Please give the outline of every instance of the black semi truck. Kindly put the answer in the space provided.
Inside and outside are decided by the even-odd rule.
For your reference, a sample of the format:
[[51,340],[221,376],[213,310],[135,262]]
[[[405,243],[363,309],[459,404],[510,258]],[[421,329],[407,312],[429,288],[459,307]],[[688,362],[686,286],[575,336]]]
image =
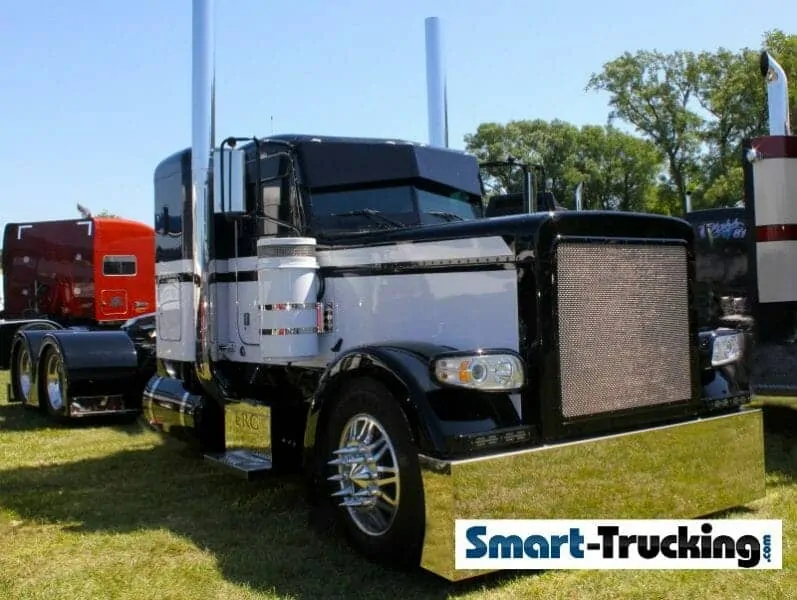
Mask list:
[[[456,519],[537,518],[685,518],[702,516],[751,501],[764,494],[764,457],[761,412],[745,408],[746,389],[707,396],[701,377],[741,361],[743,349],[737,332],[716,333],[702,346],[695,302],[695,247],[693,230],[686,221],[652,215],[564,211],[485,217],[478,160],[463,152],[397,140],[298,135],[213,140],[212,1],[195,0],[192,146],[165,159],[155,168],[153,210],[156,216],[156,366],[143,391],[143,417],[155,430],[184,439],[209,461],[244,477],[303,472],[315,508],[335,515],[355,549],[389,564],[418,565],[453,581],[479,573],[455,569],[454,529]],[[126,332],[20,331],[18,337],[35,348],[48,344],[59,349],[65,394],[73,379],[106,373],[130,360],[137,344]],[[96,365],[80,359],[92,351]]]

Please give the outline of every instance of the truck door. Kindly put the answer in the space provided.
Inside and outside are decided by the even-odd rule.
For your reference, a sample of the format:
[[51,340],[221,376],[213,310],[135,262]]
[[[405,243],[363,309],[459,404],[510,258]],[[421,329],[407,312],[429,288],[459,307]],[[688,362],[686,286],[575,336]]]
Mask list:
[[[258,217],[255,221],[254,230],[243,229],[238,233],[238,238],[271,236],[290,231],[285,225],[292,223],[295,206],[298,201],[290,177],[292,165],[290,156],[278,147],[274,153],[262,158],[258,172],[259,179],[254,210]],[[231,286],[232,296],[231,301],[235,307],[235,326],[241,345],[256,347],[260,345],[260,292],[257,278],[243,276],[243,273],[257,273],[257,258],[236,258],[231,264],[232,270],[240,272]]]
[[[99,294],[101,315],[110,317],[127,315],[129,309],[128,305],[129,301],[127,291],[124,286],[123,279],[117,279],[134,277],[137,273],[137,258],[132,255],[105,255],[103,259],[102,268],[103,275],[107,277]],[[114,281],[119,281],[119,285],[113,285]]]

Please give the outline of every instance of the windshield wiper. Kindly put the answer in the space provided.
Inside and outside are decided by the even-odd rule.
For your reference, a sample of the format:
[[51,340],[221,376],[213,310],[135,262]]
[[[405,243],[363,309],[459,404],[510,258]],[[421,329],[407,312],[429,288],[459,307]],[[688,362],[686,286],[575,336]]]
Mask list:
[[405,224],[384,215],[379,211],[374,209],[358,209],[342,213],[334,213],[329,216],[334,217],[341,217],[362,216],[370,218],[373,222],[385,224],[395,227],[404,228]]
[[455,213],[446,211],[434,210],[428,210],[423,213],[439,217],[449,222],[458,221],[464,221],[465,219],[459,215]]

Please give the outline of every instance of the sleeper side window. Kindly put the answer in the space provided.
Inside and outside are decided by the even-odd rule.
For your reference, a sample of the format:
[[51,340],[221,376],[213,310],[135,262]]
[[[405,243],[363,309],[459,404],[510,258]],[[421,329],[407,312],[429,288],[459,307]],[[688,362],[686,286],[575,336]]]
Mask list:
[[132,276],[136,275],[137,269],[137,264],[136,257],[131,255],[110,255],[103,257],[103,274],[107,276]]

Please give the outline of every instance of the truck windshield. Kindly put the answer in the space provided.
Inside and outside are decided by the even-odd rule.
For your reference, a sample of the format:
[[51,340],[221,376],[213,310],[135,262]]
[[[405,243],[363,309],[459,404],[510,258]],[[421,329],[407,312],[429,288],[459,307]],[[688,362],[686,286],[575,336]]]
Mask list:
[[419,226],[477,219],[483,217],[480,198],[460,191],[437,193],[411,186],[397,186],[384,188],[313,193],[311,200],[313,228],[318,232],[330,233],[364,231],[378,229]]

